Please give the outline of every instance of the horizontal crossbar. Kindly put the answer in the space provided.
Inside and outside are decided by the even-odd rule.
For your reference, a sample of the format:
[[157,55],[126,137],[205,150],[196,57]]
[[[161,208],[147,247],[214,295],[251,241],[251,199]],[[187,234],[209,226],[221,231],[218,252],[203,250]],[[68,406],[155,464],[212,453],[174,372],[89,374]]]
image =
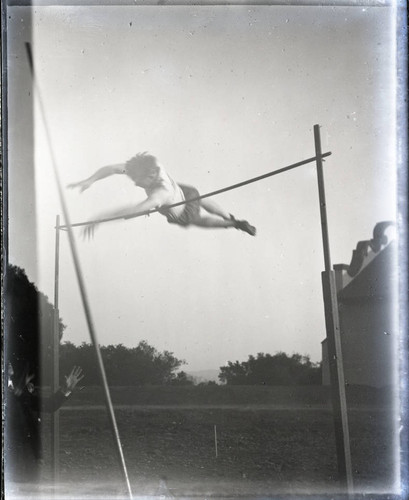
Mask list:
[[[71,227],[85,226],[91,224],[103,223],[118,220],[124,220],[150,215],[166,208],[171,208],[179,206],[223,193],[264,179],[270,177],[315,161],[316,161],[317,157],[312,157],[307,159],[270,172],[233,185],[198,196],[194,198],[158,208],[135,213],[124,216],[120,216],[95,220],[91,220],[84,222],[75,223],[71,224]],[[321,154],[322,159],[331,155],[331,151]],[[58,227],[63,230],[68,226],[62,225]]]

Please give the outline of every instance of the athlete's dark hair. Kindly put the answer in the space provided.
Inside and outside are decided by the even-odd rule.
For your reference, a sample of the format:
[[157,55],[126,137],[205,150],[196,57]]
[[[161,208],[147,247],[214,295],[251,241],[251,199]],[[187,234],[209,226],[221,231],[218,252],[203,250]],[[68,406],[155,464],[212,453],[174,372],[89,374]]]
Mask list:
[[146,152],[142,152],[144,153],[139,153],[126,162],[125,167],[126,173],[136,175],[139,177],[145,177],[151,175],[159,170],[156,157]]

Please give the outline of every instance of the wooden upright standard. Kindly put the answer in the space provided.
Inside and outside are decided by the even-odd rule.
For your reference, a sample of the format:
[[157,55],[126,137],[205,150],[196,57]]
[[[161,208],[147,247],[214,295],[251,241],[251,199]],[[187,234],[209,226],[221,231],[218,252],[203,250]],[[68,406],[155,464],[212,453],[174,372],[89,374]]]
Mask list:
[[[59,345],[60,341],[59,320],[59,301],[58,292],[59,288],[58,284],[59,278],[59,253],[60,221],[59,215],[57,215],[56,220],[55,253],[55,273],[54,296],[54,316],[53,341],[52,350],[53,354],[52,373],[52,385],[51,389],[53,394],[59,389]],[[51,423],[52,422],[51,442],[52,444],[51,454],[53,481],[57,483],[59,479],[59,454],[60,450],[59,431],[59,410],[57,409],[52,415]]]
[[319,125],[314,125],[314,132],[317,172],[320,209],[325,270],[322,274],[322,281],[328,349],[331,389],[338,467],[340,480],[346,487],[348,494],[353,494],[353,485],[350,446],[344,375],[339,320],[337,296],[335,281],[335,274],[331,266],[324,182],[322,163],[321,143]]

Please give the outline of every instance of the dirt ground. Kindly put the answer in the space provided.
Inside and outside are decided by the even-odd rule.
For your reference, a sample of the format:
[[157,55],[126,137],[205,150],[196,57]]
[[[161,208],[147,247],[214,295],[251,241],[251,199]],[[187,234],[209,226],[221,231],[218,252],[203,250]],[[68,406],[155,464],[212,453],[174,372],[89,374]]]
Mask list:
[[[125,461],[134,498],[184,498],[195,499],[238,498],[242,499],[335,498],[346,490],[338,481],[338,477],[333,418],[327,389],[320,387],[230,387],[216,386],[189,388],[114,388],[112,395]],[[43,438],[44,458],[39,485],[7,485],[9,494],[5,499],[87,499],[91,500],[129,498],[120,466],[107,413],[99,390],[89,387],[75,395],[60,412],[60,477],[55,489],[51,484],[51,436],[50,415],[43,415]],[[349,425],[352,465],[355,492],[370,500],[382,494],[390,500],[398,493],[398,440],[397,422],[387,393],[359,388],[349,390]],[[215,432],[217,436],[217,456]]]
[[[275,498],[279,495],[326,495],[343,491],[337,480],[337,465],[332,414],[327,408],[287,409],[241,407],[237,408],[157,408],[132,406],[115,410],[131,485],[135,498],[169,497],[184,498]],[[76,407],[60,411],[60,494],[66,498],[103,498],[118,498],[126,492],[106,411],[98,407],[91,409]],[[396,493],[396,447],[389,414],[385,409],[364,409],[350,410],[349,416],[352,460],[355,490],[362,493]],[[46,484],[50,479],[50,446],[49,423],[46,418],[44,429],[45,462],[42,479]],[[217,457],[216,450],[215,427],[217,436]],[[47,496],[43,491],[42,498]]]

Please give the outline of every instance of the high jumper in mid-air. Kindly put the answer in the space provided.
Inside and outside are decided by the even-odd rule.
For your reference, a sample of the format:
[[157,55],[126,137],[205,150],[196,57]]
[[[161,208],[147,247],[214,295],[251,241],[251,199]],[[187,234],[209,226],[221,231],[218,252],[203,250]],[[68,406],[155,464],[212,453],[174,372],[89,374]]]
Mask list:
[[[213,201],[206,199],[196,199],[201,196],[195,187],[177,183],[173,180],[158,162],[155,156],[144,152],[136,155],[124,163],[105,166],[99,169],[88,178],[78,182],[69,184],[68,188],[78,188],[82,192],[89,188],[93,183],[115,174],[126,175],[133,181],[135,185],[144,189],[147,196],[145,200],[135,205],[131,205],[99,215],[101,219],[125,217],[130,216],[136,212],[155,210],[166,217],[169,223],[187,227],[191,225],[206,228],[235,228],[254,236],[256,235],[256,228],[244,220],[238,220],[233,216],[225,211]],[[89,238],[93,237],[95,229],[100,222],[92,221],[84,227],[84,235]],[[176,206],[170,206],[179,203],[181,204]]]

